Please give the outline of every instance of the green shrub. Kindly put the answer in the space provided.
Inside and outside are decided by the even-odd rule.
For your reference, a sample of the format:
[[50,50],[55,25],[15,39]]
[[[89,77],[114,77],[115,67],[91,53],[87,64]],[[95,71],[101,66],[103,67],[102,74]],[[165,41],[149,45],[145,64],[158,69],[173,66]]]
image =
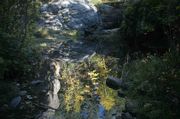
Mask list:
[[34,49],[32,44],[33,38],[33,30],[35,29],[35,25],[34,23],[37,18],[37,11],[38,5],[36,2],[32,1],[23,1],[11,0],[9,1],[3,0],[1,5],[0,6],[0,17],[1,15],[0,22],[0,46],[1,50],[0,51],[0,68],[1,66],[0,73],[0,79],[11,79],[9,80],[20,78],[24,75],[27,74],[31,74],[30,72],[32,64],[32,62],[38,57],[34,57],[36,53],[35,49]]
[[129,74],[126,80],[128,85],[128,89],[127,94],[130,98],[137,100],[138,104],[139,104],[139,108],[137,109],[138,119],[172,119],[170,118],[176,119],[180,116],[179,114],[180,110],[179,105],[180,97],[179,99],[180,91],[180,70],[179,72],[180,57],[178,53],[168,53],[166,54],[160,58],[160,57],[150,55],[145,58],[136,60],[126,66],[126,70],[128,70]]

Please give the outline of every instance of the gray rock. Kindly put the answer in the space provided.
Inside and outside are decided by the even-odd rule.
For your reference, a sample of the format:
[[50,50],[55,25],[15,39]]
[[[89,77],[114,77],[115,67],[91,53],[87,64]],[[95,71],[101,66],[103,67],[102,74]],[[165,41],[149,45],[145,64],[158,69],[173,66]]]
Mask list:
[[39,119],[56,119],[54,115],[55,115],[55,110],[49,109],[47,111],[42,113],[43,114],[37,115],[39,116],[35,118]]
[[21,96],[23,96],[27,94],[27,91],[20,91],[19,94]]
[[66,0],[68,1],[65,1],[61,2],[61,6],[64,8],[65,8],[69,7],[72,3],[73,2]]
[[42,13],[47,11],[48,5],[49,4],[43,4],[45,5],[41,6],[40,11]]
[[76,18],[73,18],[67,23],[68,27],[75,29],[78,29],[85,28],[85,27],[81,20]]
[[32,100],[34,98],[30,95],[25,96],[28,98],[26,99]]
[[[59,82],[60,74],[60,63],[57,61],[51,61],[47,63],[51,66],[48,67],[51,69],[49,69],[51,73],[49,74],[51,75],[50,78],[47,79],[48,81],[49,82],[47,87],[49,87],[48,91],[47,92],[47,97],[45,99],[45,105],[47,105],[48,110],[42,113],[42,115],[37,119],[56,119],[54,118],[55,112],[55,110],[58,109],[59,105],[60,105],[60,101],[58,97],[58,93],[60,89],[60,80]],[[46,90],[45,91],[46,93]]]
[[13,108],[16,108],[20,103],[22,99],[21,96],[16,96],[18,97],[13,98],[11,101],[9,106]]
[[[63,1],[57,0],[59,1],[55,1],[48,4],[45,4],[41,7],[40,12],[44,14],[46,14],[46,16],[42,18],[39,22],[39,25],[47,27],[53,29],[76,29],[80,30],[83,29],[87,29],[91,27],[93,27],[99,24],[99,16],[97,12],[97,10],[95,6],[89,4],[89,1],[85,0],[69,0]],[[54,15],[56,16],[53,16]]]
[[57,94],[59,92],[60,88],[60,81],[58,79],[54,79],[52,82],[53,88],[52,87],[53,93],[53,94]]
[[48,94],[47,103],[48,106],[54,109],[58,109],[58,108],[60,104],[59,99],[57,94],[53,94],[49,92]]
[[115,90],[119,89],[123,84],[123,83],[122,79],[117,78],[110,76],[109,76],[106,81],[106,85],[111,88]]
[[58,93],[60,89],[60,82],[58,78],[60,76],[59,71],[60,73],[60,66],[58,62],[53,62],[50,64],[50,68],[52,72],[52,76],[53,75],[51,80],[50,81],[50,88],[48,93],[46,94],[48,94],[47,103],[48,106],[53,108],[56,109],[58,108],[60,104],[58,96]]

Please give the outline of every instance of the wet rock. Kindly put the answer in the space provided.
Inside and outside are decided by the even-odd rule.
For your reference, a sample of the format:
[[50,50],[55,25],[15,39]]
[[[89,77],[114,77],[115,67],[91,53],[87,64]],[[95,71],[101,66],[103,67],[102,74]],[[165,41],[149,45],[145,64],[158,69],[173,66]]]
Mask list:
[[115,90],[119,89],[123,84],[123,83],[122,79],[117,78],[110,76],[109,76],[106,81],[106,85],[111,88]]
[[60,67],[59,62],[53,61],[52,63],[51,61],[50,68],[52,73],[52,77],[51,78],[49,87],[50,87],[49,91],[48,92],[48,101],[47,99],[48,103],[48,106],[52,107],[56,109],[59,107],[59,102],[58,93],[60,89],[60,82],[58,78],[59,78],[60,74],[59,75],[60,71]]
[[11,101],[9,106],[13,108],[16,108],[20,103],[22,99],[21,96],[16,96],[18,97],[13,98]]

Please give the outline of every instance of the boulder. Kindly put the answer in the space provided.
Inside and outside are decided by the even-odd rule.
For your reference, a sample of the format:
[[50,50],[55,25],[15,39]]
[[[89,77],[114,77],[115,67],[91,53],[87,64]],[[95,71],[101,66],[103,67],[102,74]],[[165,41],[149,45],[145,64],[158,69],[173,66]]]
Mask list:
[[99,15],[98,15],[96,7],[93,5],[91,3],[90,5],[88,0],[67,0],[65,1],[59,0],[46,4],[45,4],[40,8],[40,12],[43,15],[39,22],[39,25],[43,27],[45,27],[56,30],[67,29],[73,29],[82,30],[87,29],[91,27],[94,27],[99,24]]
[[[60,63],[57,61],[51,61],[49,62],[48,60],[50,73],[50,78],[47,79],[49,83],[48,83],[47,87],[49,87],[47,93],[47,94],[44,100],[43,99],[44,103],[43,105],[45,105],[48,109],[44,112],[38,117],[36,118],[41,119],[55,119],[54,114],[55,116],[55,110],[58,109],[59,105],[60,105],[60,101],[58,95],[58,93],[60,89],[60,80],[59,82],[60,76]],[[46,93],[46,90],[45,91]]]
[[47,103],[48,107],[55,109],[59,109],[58,108],[60,104],[58,96],[58,94],[56,94],[48,93]]

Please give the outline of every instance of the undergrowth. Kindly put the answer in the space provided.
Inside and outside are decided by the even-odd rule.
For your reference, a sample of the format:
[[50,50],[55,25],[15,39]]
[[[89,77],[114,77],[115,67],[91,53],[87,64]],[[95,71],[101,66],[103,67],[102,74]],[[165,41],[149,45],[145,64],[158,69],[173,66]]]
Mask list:
[[[59,115],[63,115],[65,119],[66,118],[77,118],[77,119],[81,117],[81,112],[85,110],[89,110],[88,111],[89,118],[95,118],[97,115],[98,110],[97,105],[98,104],[95,96],[99,94],[100,100],[100,104],[104,107],[107,112],[107,115],[111,113],[115,108],[116,107],[121,105],[124,104],[124,100],[119,98],[117,95],[117,92],[111,89],[106,86],[106,78],[111,74],[115,76],[116,74],[112,74],[113,67],[117,67],[117,60],[114,59],[109,57],[104,57],[100,55],[95,55],[95,56],[91,58],[84,62],[78,63],[67,63],[64,65],[62,73],[61,72],[62,78],[63,88],[59,94],[61,101],[62,105],[60,107],[60,111],[57,112],[58,118],[62,117]],[[111,58],[111,62],[109,62],[110,60]]]
[[167,119],[174,118],[174,119],[179,117],[179,108],[179,103],[180,87],[179,89],[180,79],[179,81],[180,73],[179,69],[180,59],[178,53],[166,53],[165,55],[161,57],[153,55],[147,55],[146,57],[137,59],[128,64],[125,69],[129,72],[128,77],[124,80],[127,82],[128,86],[127,96],[132,99],[136,100],[138,102],[139,106],[137,109],[138,118],[141,119],[155,119],[160,118]]

